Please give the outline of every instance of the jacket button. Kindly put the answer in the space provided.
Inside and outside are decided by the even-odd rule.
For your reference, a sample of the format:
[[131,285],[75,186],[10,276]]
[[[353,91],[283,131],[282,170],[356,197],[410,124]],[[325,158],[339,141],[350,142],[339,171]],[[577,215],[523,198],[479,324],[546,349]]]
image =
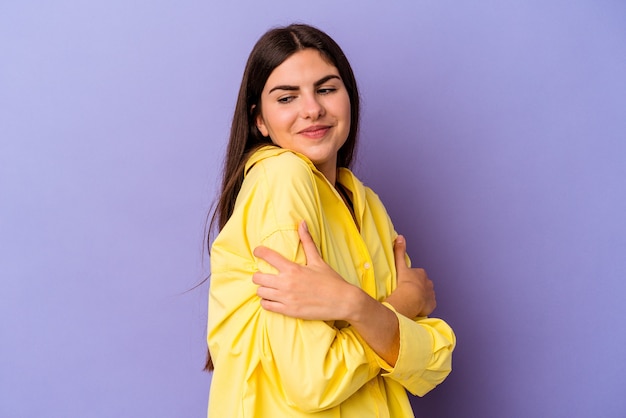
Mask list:
[[367,263],[364,263],[363,267],[365,268],[363,269],[369,269],[371,266],[369,262],[365,262]]

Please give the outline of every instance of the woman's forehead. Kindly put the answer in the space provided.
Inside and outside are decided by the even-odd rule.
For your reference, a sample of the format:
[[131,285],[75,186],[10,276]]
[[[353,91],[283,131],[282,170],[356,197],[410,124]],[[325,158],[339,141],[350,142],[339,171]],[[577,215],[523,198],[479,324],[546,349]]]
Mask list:
[[266,82],[266,88],[273,83],[296,85],[302,83],[313,83],[328,75],[334,75],[339,76],[339,71],[327,58],[318,51],[314,49],[306,49],[294,53],[273,70]]

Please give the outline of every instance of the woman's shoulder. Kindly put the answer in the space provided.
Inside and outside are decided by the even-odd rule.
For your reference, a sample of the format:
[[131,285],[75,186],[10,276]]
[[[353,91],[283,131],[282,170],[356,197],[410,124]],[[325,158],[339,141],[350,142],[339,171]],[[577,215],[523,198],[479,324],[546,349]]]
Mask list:
[[265,146],[254,152],[247,162],[245,168],[245,177],[250,177],[263,176],[273,180],[300,178],[312,178],[313,174],[314,166],[307,158],[300,154],[290,150],[281,148],[274,146]]
[[236,207],[244,209],[246,214],[254,213],[259,223],[269,223],[263,227],[266,232],[278,227],[273,222],[265,218],[268,214],[272,214],[271,219],[290,219],[294,208],[300,208],[300,213],[306,213],[310,209],[316,206],[318,201],[318,188],[314,173],[306,161],[301,158],[294,152],[275,147],[263,147],[252,155],[247,163],[245,175],[237,199]]

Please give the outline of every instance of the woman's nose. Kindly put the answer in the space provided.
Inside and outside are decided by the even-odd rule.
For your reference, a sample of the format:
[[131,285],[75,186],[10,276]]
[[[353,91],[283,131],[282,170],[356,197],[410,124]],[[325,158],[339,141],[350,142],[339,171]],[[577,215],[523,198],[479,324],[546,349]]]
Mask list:
[[313,95],[303,95],[302,105],[301,112],[303,118],[315,120],[324,115],[325,110],[319,99],[316,95],[312,94]]

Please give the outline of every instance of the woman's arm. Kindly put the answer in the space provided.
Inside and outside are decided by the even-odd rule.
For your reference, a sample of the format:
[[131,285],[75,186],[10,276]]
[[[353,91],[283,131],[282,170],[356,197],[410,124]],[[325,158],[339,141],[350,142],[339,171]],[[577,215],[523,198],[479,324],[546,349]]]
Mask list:
[[444,380],[451,370],[451,354],[455,345],[454,333],[446,323],[438,319],[425,318],[409,319],[430,314],[436,306],[433,284],[422,269],[408,268],[405,251],[406,247],[405,240],[401,237],[393,244],[398,278],[398,288],[385,300],[399,315],[358,288],[346,282],[331,268],[321,258],[305,224],[301,224],[298,231],[307,260],[306,266],[293,263],[274,251],[264,247],[255,248],[255,254],[277,268],[278,274],[255,273],[252,280],[258,285],[257,294],[262,298],[261,305],[266,310],[303,319],[316,319],[320,320],[343,319],[349,322],[362,339],[390,366],[385,374],[389,378],[397,381],[414,394],[422,396]]
[[257,293],[261,299],[261,306],[266,310],[301,319],[318,320],[343,320],[351,324],[354,329],[369,346],[384,360],[391,365],[395,364],[398,354],[400,344],[398,318],[391,310],[359,288],[347,282],[322,259],[304,221],[300,223],[298,231],[306,257],[306,265],[299,265],[286,259],[276,252],[266,247],[257,247],[254,251],[254,255],[263,259],[278,270],[278,274],[254,273],[253,282],[259,286]]
[[[347,282],[322,259],[308,230],[304,220],[299,226],[298,232],[306,257],[306,265],[300,265],[289,261],[276,252],[265,247],[257,247],[253,253],[278,269],[278,274],[254,273],[253,282],[259,286],[257,293],[261,299],[261,305],[266,310],[301,319],[318,320],[344,320],[352,325],[362,338],[378,355],[390,365],[394,366],[397,359],[400,343],[398,318],[392,311],[359,288]],[[398,279],[398,288],[385,300],[398,312],[409,318],[429,315],[436,306],[434,287],[423,269],[409,268],[406,262],[406,243],[403,237],[399,235],[394,244],[394,249]]]

